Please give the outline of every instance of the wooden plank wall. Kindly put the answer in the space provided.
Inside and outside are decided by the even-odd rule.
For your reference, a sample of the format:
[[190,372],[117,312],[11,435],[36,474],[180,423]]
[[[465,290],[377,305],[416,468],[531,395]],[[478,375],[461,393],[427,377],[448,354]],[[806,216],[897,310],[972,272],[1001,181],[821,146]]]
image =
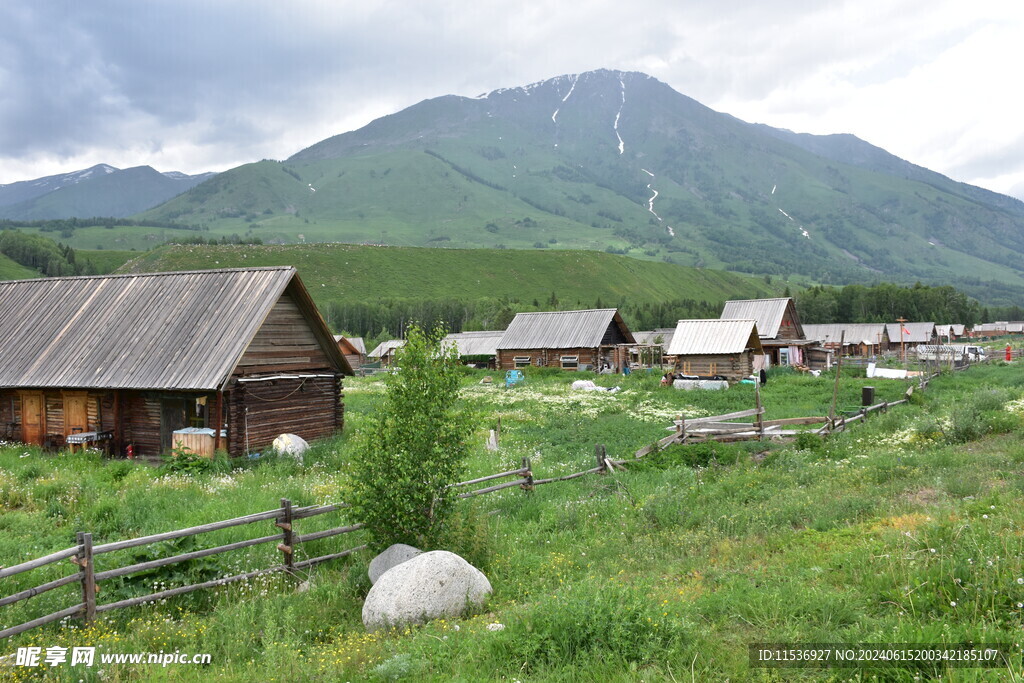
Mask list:
[[136,455],[161,455],[161,403],[158,394],[144,394],[140,392],[125,392],[123,400],[124,414],[125,442],[133,444]]
[[[14,430],[14,438],[20,441],[23,437],[20,429],[21,419],[21,398],[18,390],[0,390],[0,438],[6,434],[9,423],[16,423]],[[43,390],[45,409],[45,435],[65,435],[64,404],[64,393],[59,390]],[[87,411],[89,426],[94,426],[101,430],[110,428],[102,425],[99,420],[109,417],[102,408],[105,392],[88,392]]]
[[[739,354],[686,355],[676,357],[676,370],[687,374],[705,377],[716,375],[723,375],[731,381],[737,381],[753,374],[753,353],[748,351]],[[711,367],[712,363],[716,364],[713,372]]]
[[[530,356],[530,367],[542,367],[561,368],[561,356],[578,356],[580,365],[588,364],[595,370],[600,357],[595,349],[543,349],[521,350],[498,350],[498,363],[499,369],[506,370],[515,368],[514,357]],[[538,359],[543,363],[538,365]]]
[[301,379],[281,379],[255,383],[234,384],[226,395],[225,408],[230,438],[229,454],[233,457],[245,456],[247,446],[246,437],[247,433],[249,452],[263,451],[281,433],[293,433],[308,441],[330,435],[343,428],[343,409],[340,378],[324,377]]
[[264,323],[254,336],[250,345],[240,361],[236,374],[247,375],[278,372],[290,372],[315,369],[328,369],[330,364],[308,322],[289,295],[285,294],[276,303]]

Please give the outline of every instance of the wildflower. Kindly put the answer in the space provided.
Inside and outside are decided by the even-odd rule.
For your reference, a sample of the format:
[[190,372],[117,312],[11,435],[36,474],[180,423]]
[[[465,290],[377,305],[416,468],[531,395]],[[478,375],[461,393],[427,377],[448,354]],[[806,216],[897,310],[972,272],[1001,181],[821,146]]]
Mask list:
[[952,607],[956,607],[957,603],[955,601],[951,601],[950,604]]

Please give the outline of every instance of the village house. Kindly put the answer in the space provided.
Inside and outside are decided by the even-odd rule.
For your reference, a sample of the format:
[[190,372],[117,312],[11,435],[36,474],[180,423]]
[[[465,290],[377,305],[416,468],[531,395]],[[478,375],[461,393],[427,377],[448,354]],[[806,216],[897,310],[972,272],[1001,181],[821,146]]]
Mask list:
[[366,360],[366,351],[364,341],[362,337],[347,337],[340,335],[335,335],[334,338],[353,371],[358,374],[360,368]]
[[889,351],[899,353],[903,347],[908,354],[916,352],[916,345],[933,345],[939,342],[936,332],[936,326],[934,322],[908,322],[900,323],[886,323],[886,329],[889,340]]
[[837,323],[833,324],[807,324],[803,325],[804,332],[808,339],[816,340],[825,348],[846,356],[870,357],[888,349],[888,336],[884,323]]
[[[809,366],[812,360],[808,351],[817,345],[815,340],[808,339],[804,332],[792,298],[776,298],[772,299],[744,300],[727,301],[720,319],[743,320],[752,319],[756,321],[761,343],[769,366],[780,365]],[[828,354],[825,354],[824,365],[828,363]]]
[[497,346],[498,368],[502,370],[531,367],[553,367],[568,370],[586,370],[601,371],[604,367],[619,372],[629,361],[629,349],[636,341],[616,309],[593,309],[587,310],[526,313],[518,313],[508,327]]
[[293,267],[269,267],[185,272],[56,278],[0,282],[0,427],[3,437],[51,448],[82,444],[104,448],[116,455],[164,455],[183,442],[205,455],[222,448],[235,457],[266,448],[280,433],[294,433],[308,440],[330,435],[343,427],[342,377],[352,371]]
[[685,375],[698,376],[703,379],[721,377],[733,383],[755,374],[755,366],[763,357],[764,353],[755,320],[703,319],[699,320],[682,320],[678,322],[666,351],[667,355],[675,357],[675,369]]
[[505,331],[498,331],[474,331],[448,334],[442,341],[442,348],[446,350],[454,346],[460,358],[464,362],[495,370],[497,362],[497,346]]
[[406,340],[388,340],[381,343],[366,355],[369,362],[379,362],[383,367],[391,366],[394,362],[396,356],[397,350],[404,346]]
[[941,343],[951,343],[965,336],[965,325],[959,324],[938,324],[936,327],[936,333]]

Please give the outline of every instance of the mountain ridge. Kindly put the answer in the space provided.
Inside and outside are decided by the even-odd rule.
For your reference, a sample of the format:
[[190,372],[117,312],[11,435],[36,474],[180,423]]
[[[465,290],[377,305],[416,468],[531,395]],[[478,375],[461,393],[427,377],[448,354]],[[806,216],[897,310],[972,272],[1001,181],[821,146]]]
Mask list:
[[147,165],[121,169],[105,164],[97,164],[87,169],[35,179],[0,185],[0,218],[25,221],[73,218],[109,217],[122,218],[156,206],[212,177],[213,173],[190,175],[178,172],[160,172]]

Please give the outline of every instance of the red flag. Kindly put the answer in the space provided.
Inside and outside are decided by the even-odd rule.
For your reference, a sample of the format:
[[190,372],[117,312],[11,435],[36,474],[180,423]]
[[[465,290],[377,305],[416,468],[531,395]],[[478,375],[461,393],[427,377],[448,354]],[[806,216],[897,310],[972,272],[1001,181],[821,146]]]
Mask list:
[[905,327],[902,327],[902,330],[903,334],[908,335],[910,335],[910,331]]

